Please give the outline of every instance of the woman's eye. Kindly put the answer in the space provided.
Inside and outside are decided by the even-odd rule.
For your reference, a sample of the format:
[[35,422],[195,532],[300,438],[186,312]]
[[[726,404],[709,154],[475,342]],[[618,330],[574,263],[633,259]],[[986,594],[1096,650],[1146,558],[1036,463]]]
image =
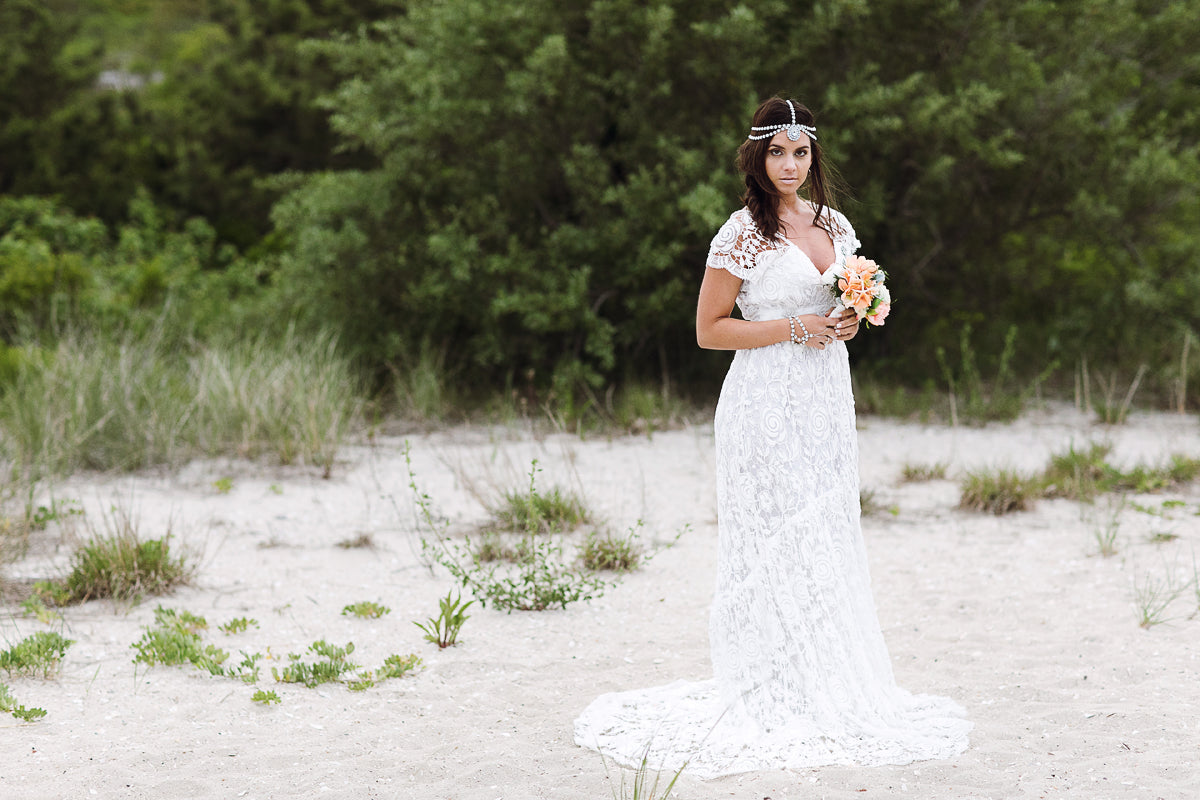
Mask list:
[[769,154],[773,156],[777,156],[782,155],[782,151],[778,149],[770,149]]

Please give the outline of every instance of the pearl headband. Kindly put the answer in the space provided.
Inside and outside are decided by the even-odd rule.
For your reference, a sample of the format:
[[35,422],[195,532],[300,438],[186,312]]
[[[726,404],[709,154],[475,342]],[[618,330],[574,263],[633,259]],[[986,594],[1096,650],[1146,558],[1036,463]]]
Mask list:
[[752,134],[746,137],[750,140],[758,140],[770,138],[781,131],[786,131],[789,141],[798,141],[803,134],[807,134],[812,140],[817,140],[815,127],[796,123],[796,111],[791,101],[787,100],[791,115],[791,122],[787,123],[768,126],[752,126],[750,130],[765,132],[758,135]]

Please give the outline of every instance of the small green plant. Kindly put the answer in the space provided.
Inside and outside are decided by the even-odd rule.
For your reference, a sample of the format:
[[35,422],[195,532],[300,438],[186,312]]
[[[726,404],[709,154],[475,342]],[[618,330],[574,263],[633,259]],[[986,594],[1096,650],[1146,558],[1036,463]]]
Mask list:
[[154,613],[155,627],[145,629],[141,638],[130,646],[137,652],[133,663],[142,663],[148,666],[190,664],[212,675],[221,676],[228,674],[224,665],[229,657],[229,653],[210,644],[206,646],[202,641],[199,632],[207,629],[208,625],[204,617],[194,615],[184,610],[168,609],[158,605]]
[[1054,454],[1041,476],[1042,494],[1047,497],[1058,497],[1076,500],[1091,500],[1099,493],[1111,490],[1120,476],[1120,472],[1108,464],[1106,460],[1111,451],[1111,444],[1093,442],[1085,449],[1078,449],[1072,444],[1066,452]]
[[283,495],[283,490],[281,486],[277,484],[272,484],[267,488],[272,494],[279,495]]
[[1121,522],[1121,516],[1127,504],[1126,498],[1120,496],[1115,499],[1110,499],[1102,510],[1095,508],[1085,515],[1091,525],[1092,534],[1099,553],[1102,557],[1109,558],[1117,553],[1117,543]]
[[865,517],[878,515],[889,509],[877,499],[877,494],[875,490],[860,487],[859,495],[860,507],[860,514]]
[[383,665],[377,672],[381,679],[400,679],[410,672],[420,667],[423,660],[415,654],[404,656],[393,654],[386,658]]
[[290,683],[301,683],[309,688],[313,688],[324,683],[341,682],[343,675],[354,672],[359,666],[349,661],[348,657],[354,650],[354,645],[351,641],[344,647],[338,647],[318,639],[307,650],[321,658],[311,663],[302,662],[299,654],[288,654],[292,662],[281,670],[272,666],[272,675],[277,682]]
[[70,603],[80,603],[91,599],[108,598],[123,601],[135,600],[141,596],[165,594],[190,580],[193,570],[186,557],[173,554],[170,544],[172,536],[170,527],[161,539],[141,539],[136,519],[120,505],[104,518],[103,530],[92,529],[92,538],[75,552],[71,561],[71,568],[62,585]]
[[246,631],[252,626],[258,628],[260,623],[255,619],[244,617],[241,617],[230,620],[217,628],[227,635],[231,635]]
[[281,699],[274,690],[269,690],[257,689],[250,698],[254,702],[266,706],[273,704],[277,704],[281,703]]
[[531,465],[528,491],[507,491],[502,497],[500,503],[491,509],[496,527],[503,530],[531,533],[560,532],[568,530],[590,521],[590,516],[581,500],[573,494],[556,487],[546,492],[539,491],[536,486],[536,476],[539,471],[538,462],[535,458]]
[[21,602],[21,607],[25,614],[35,617],[40,623],[49,625],[56,620],[61,619],[61,615],[56,611],[47,606],[42,596],[38,594],[34,594]]
[[1134,600],[1140,627],[1147,629],[1167,621],[1166,613],[1171,604],[1186,591],[1191,583],[1181,583],[1173,571],[1161,577],[1146,575],[1134,579]]
[[[1121,386],[1118,373],[1114,370],[1108,377],[1099,372],[1089,373],[1084,369],[1083,381],[1088,382],[1094,379],[1100,387],[1102,393],[1096,410],[1101,422],[1107,425],[1121,425],[1126,421],[1135,395],[1148,368],[1147,364],[1140,365],[1122,398],[1118,401],[1117,397]],[[1090,389],[1086,392],[1090,397]]]
[[590,532],[586,538],[580,552],[581,559],[585,568],[594,571],[608,570],[618,572],[627,572],[637,569],[641,561],[642,551],[635,532],[632,528],[625,536],[619,537],[609,533],[601,534],[595,531]]
[[233,480],[231,477],[224,476],[217,479],[213,482],[213,486],[220,495],[229,494],[232,490],[234,485]]
[[1171,542],[1179,538],[1179,535],[1173,532],[1167,531],[1153,531],[1148,537],[1148,541],[1153,544],[1163,544]]
[[0,683],[0,712],[9,713],[14,717],[25,722],[31,722],[45,717],[47,713],[43,708],[29,708],[17,702],[6,685]]
[[505,542],[499,533],[492,531],[485,531],[474,548],[473,554],[474,560],[478,563],[487,563],[500,561],[518,562],[529,555],[522,546],[521,551]]
[[978,424],[994,421],[1011,421],[1017,417],[1038,388],[1057,368],[1057,362],[1053,362],[1031,382],[1018,381],[1011,368],[1018,328],[1014,325],[1008,329],[1003,347],[997,361],[995,374],[990,381],[985,381],[976,363],[975,352],[971,344],[971,325],[963,325],[960,335],[960,368],[957,372],[951,367],[943,347],[936,348],[936,356],[949,390],[951,424],[957,425],[961,421]]
[[378,603],[370,601],[362,601],[346,605],[342,610],[342,615],[347,616],[351,615],[366,619],[376,619],[390,613],[391,609]]
[[0,669],[9,675],[49,677],[58,670],[67,650],[74,642],[57,633],[44,631],[32,634],[6,650],[0,651]]
[[676,783],[688,765],[686,762],[672,775],[665,786],[661,786],[664,777],[662,770],[651,770],[649,763],[648,751],[642,757],[637,769],[633,771],[632,780],[627,784],[627,772],[622,769],[620,785],[614,785],[609,772],[607,759],[601,755],[606,774],[609,778],[611,790],[614,800],[669,800]]
[[932,464],[916,464],[908,463],[902,466],[901,475],[901,481],[906,483],[925,482],[936,480],[945,480],[947,473],[948,465],[944,462],[937,462]]
[[81,516],[85,513],[77,501],[67,499],[59,501],[53,501],[48,505],[39,505],[33,512],[30,519],[30,527],[35,530],[41,530],[51,523],[60,521],[71,516]]
[[447,596],[439,601],[440,612],[438,616],[429,619],[424,623],[414,622],[425,634],[425,639],[437,645],[443,649],[456,644],[458,635],[464,623],[470,617],[464,613],[474,601],[469,601],[465,604],[461,602],[461,595],[454,597],[448,592]]
[[998,516],[1017,511],[1027,510],[1036,493],[1030,479],[1015,470],[1000,469],[993,471],[981,471],[969,473],[960,485],[960,508],[968,510],[990,513]]
[[[446,525],[438,522],[433,513],[429,496],[418,489],[411,462],[409,448],[406,442],[404,454],[415,503],[433,538],[421,537],[422,553],[430,565],[440,562],[484,607],[489,603],[503,610],[542,610],[556,606],[564,608],[570,603],[589,599],[603,593],[608,583],[592,574],[572,568],[563,559],[561,546],[553,536],[540,536],[541,523],[527,526],[522,542],[527,555],[512,566],[481,563],[468,542],[464,545],[451,541],[446,534]],[[531,494],[535,494],[534,479],[537,469],[535,460],[531,475]]]

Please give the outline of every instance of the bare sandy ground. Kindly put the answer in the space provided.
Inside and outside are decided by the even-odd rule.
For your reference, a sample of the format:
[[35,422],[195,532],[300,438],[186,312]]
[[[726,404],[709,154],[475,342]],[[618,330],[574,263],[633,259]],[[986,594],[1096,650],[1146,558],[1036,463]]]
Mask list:
[[[572,719],[597,693],[708,676],[707,611],[715,570],[716,529],[711,425],[645,437],[589,440],[510,429],[459,429],[409,437],[416,476],[438,510],[462,528],[487,516],[476,495],[524,485],[532,458],[541,463],[540,485],[573,487],[618,532],[642,519],[647,546],[679,540],[598,600],[540,614],[473,608],[458,646],[440,652],[412,623],[434,614],[452,579],[421,564],[416,519],[399,437],[350,448],[330,481],[302,469],[273,469],[242,463],[197,463],[177,474],[78,478],[56,488],[56,497],[79,500],[93,519],[116,501],[134,510],[145,535],[157,535],[169,521],[200,559],[195,584],[167,598],[125,608],[99,601],[66,610],[58,629],[75,641],[58,676],[48,681],[0,676],[22,702],[50,712],[37,724],[0,717],[0,798],[428,798],[432,800],[590,800],[612,797],[622,773],[572,742]],[[1094,440],[1110,440],[1117,460],[1130,465],[1180,452],[1200,456],[1200,429],[1194,417],[1137,414],[1127,426],[1102,429],[1067,408],[1030,414],[1014,424],[973,430],[860,419],[863,484],[887,510],[863,520],[879,612],[899,682],[911,690],[951,695],[965,705],[975,725],[970,749],[954,760],[887,768],[842,767],[752,774],[704,783],[683,775],[673,795],[681,800],[840,798],[1200,798],[1200,624],[1194,587],[1167,608],[1170,621],[1147,630],[1138,626],[1135,590],[1164,580],[1189,581],[1200,542],[1200,491],[1144,496],[1119,514],[1118,555],[1100,558],[1093,535],[1110,509],[1043,500],[1032,511],[996,518],[956,510],[958,475],[987,465],[1039,470],[1052,452]],[[284,702],[267,708],[250,702],[253,687],[188,668],[134,666],[131,648],[160,603],[206,616],[214,629],[206,639],[226,649],[269,654],[259,686],[277,691]],[[269,668],[318,639],[356,643],[355,661],[374,666],[390,653],[418,653],[426,663],[419,673],[355,694],[336,684],[314,689],[273,683]],[[69,551],[61,530],[51,528],[6,573],[10,578],[41,577],[63,566]],[[45,627],[9,606],[0,622],[0,637],[9,644]],[[902,464],[947,463],[951,479],[901,485]],[[393,613],[376,621],[342,616],[343,605],[363,600],[383,602]],[[227,637],[214,626],[241,615],[256,618],[261,627]],[[337,542],[370,533],[375,549],[341,549]],[[1179,536],[1164,545],[1149,541],[1156,532]],[[230,477],[233,489],[222,495],[212,483]]]

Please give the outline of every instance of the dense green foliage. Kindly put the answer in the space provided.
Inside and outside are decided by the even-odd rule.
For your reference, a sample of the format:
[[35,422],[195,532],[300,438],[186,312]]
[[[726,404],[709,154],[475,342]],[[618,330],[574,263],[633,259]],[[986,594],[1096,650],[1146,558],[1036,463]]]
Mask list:
[[[839,165],[852,195],[844,204],[867,254],[888,267],[897,308],[886,326],[854,342],[857,358],[882,376],[943,379],[936,350],[972,352],[987,375],[1000,361],[1020,377],[1038,376],[1055,361],[1068,373],[1084,362],[1128,373],[1149,363],[1145,387],[1182,392],[1184,341],[1200,329],[1200,115],[1200,0],[1021,0],[1000,4],[939,0],[744,0],[579,0],[170,0],[9,0],[0,7],[0,195],[0,306],[0,331],[10,344],[69,324],[148,325],[166,307],[183,336],[237,336],[249,324],[271,331],[336,328],[342,342],[376,377],[439,365],[472,386],[598,400],[601,383],[630,377],[710,382],[728,358],[696,350],[691,319],[709,239],[739,201],[732,159],[757,101],[776,92],[800,98],[816,110],[825,152]],[[143,87],[117,91],[95,88],[102,67],[145,78]],[[0,374],[23,356],[0,353]]]

